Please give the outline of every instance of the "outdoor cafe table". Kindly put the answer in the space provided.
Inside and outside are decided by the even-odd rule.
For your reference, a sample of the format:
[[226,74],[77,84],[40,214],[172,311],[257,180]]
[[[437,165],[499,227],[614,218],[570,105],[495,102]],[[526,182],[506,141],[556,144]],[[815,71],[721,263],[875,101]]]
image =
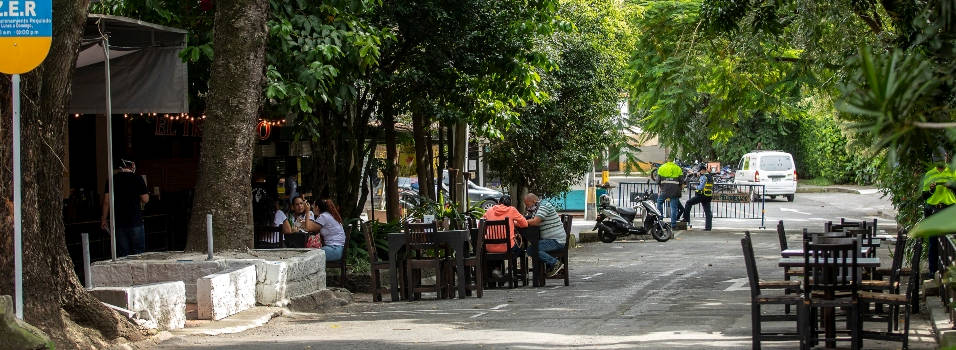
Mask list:
[[[828,311],[823,312],[825,331],[828,338],[831,338],[835,332],[835,314],[832,310]],[[805,267],[806,262],[804,257],[790,257],[788,258],[781,258],[779,261],[779,267]],[[861,268],[875,268],[880,266],[879,258],[857,258],[857,265]],[[848,259],[838,259],[843,261],[847,264],[852,263],[852,260]],[[827,347],[833,347],[833,343],[828,343]],[[812,260],[810,264],[814,264]]]
[[[451,230],[449,231],[438,231],[433,233],[429,233],[430,238],[433,242],[442,243],[453,249],[457,266],[458,294],[459,298],[465,298],[466,285],[461,281],[465,281],[464,256],[468,250],[469,234],[468,230]],[[399,266],[397,257],[398,253],[407,243],[404,233],[389,233],[388,238],[390,273],[390,290],[392,301],[397,301],[400,299],[398,287],[398,270]]]
[[[804,252],[802,248],[794,248],[792,249],[788,249],[781,251],[781,255],[786,258],[791,257],[799,257],[802,259]],[[865,256],[869,254],[871,247],[861,247],[861,255]]]

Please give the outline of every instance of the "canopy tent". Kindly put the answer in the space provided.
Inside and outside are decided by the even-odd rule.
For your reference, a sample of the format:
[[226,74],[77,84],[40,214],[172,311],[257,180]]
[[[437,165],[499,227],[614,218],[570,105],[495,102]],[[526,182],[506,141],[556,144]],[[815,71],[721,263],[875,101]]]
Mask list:
[[[67,109],[68,113],[85,114],[102,114],[106,116],[107,159],[108,174],[112,174],[113,156],[111,115],[133,113],[188,113],[188,102],[187,65],[179,57],[179,53],[185,48],[187,32],[179,29],[162,26],[124,17],[90,14],[87,20],[73,77],[71,102]],[[116,260],[115,217],[114,200],[109,200],[111,251],[112,259]],[[113,176],[107,175],[109,188],[114,189]]]
[[[178,55],[186,46],[186,31],[144,22],[130,18],[95,14],[89,14],[81,43],[72,85],[72,99],[67,109],[69,114],[107,114],[107,84],[111,85],[111,114],[154,113],[188,113],[188,81],[187,66]],[[109,70],[109,82],[106,81],[106,70]],[[108,65],[105,58],[107,51],[109,55]]]

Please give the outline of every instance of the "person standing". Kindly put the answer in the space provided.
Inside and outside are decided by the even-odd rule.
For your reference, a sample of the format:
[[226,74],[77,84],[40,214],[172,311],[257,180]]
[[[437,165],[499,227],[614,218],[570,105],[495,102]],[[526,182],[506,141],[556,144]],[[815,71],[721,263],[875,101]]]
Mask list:
[[[922,181],[922,197],[924,201],[924,218],[927,218],[944,209],[956,203],[956,183],[956,174],[951,170],[947,166],[948,161],[945,156],[936,160],[935,166],[924,174]],[[929,262],[929,273],[934,274],[938,269],[939,258],[938,260],[939,241],[939,237],[930,237],[929,242],[928,256]]]
[[101,219],[101,228],[109,233],[110,225],[108,220],[110,212],[110,201],[114,200],[116,251],[118,257],[126,256],[132,254],[139,254],[145,252],[145,233],[142,216],[142,208],[149,200],[149,195],[143,178],[135,174],[136,169],[135,162],[121,158],[118,169],[113,176],[113,181],[115,188],[115,195],[111,196],[111,190],[108,183],[104,195]]
[[549,252],[564,249],[566,242],[564,227],[556,210],[551,204],[546,201],[541,201],[534,193],[529,193],[523,198],[524,203],[527,208],[536,208],[533,219],[527,220],[528,226],[540,226],[540,239],[537,247],[531,245],[528,249],[529,255],[537,254],[542,261],[544,261],[547,267],[547,276],[552,277],[558,274],[564,266],[559,260],[547,253]]
[[690,222],[689,216],[692,206],[700,203],[705,213],[705,227],[704,231],[710,231],[712,228],[712,220],[711,201],[713,193],[713,181],[705,165],[701,164],[696,168],[699,175],[698,183],[695,187],[696,194],[695,197],[688,201],[685,206],[685,210],[683,213],[683,222]]
[[656,202],[658,210],[664,214],[663,205],[664,201],[669,199],[670,215],[670,219],[671,227],[676,227],[676,222],[683,212],[683,207],[680,202],[680,198],[682,191],[681,185],[684,181],[683,170],[677,165],[672,160],[660,166],[657,170],[657,183],[659,187],[659,195]]

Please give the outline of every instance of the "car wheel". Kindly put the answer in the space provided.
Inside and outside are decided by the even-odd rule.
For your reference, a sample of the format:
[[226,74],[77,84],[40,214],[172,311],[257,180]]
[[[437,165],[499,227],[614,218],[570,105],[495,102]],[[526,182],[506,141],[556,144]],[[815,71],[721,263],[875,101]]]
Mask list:
[[788,202],[793,202],[795,197],[795,195],[793,194],[788,194],[790,195],[786,195],[786,198]]
[[777,196],[775,195],[770,195],[770,199],[773,200],[775,200]]
[[497,202],[493,200],[489,199],[484,201],[483,201],[481,205],[481,208],[486,211],[492,207],[497,204]]

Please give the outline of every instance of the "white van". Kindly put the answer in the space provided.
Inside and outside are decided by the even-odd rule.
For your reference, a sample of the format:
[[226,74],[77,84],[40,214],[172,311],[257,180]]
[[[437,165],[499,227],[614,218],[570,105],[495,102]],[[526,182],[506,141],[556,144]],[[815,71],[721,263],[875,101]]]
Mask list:
[[779,151],[754,151],[743,156],[738,165],[738,169],[735,174],[734,184],[765,185],[765,194],[772,199],[779,195],[785,196],[790,203],[794,200],[797,184],[797,177],[795,165],[792,155],[788,153]]

